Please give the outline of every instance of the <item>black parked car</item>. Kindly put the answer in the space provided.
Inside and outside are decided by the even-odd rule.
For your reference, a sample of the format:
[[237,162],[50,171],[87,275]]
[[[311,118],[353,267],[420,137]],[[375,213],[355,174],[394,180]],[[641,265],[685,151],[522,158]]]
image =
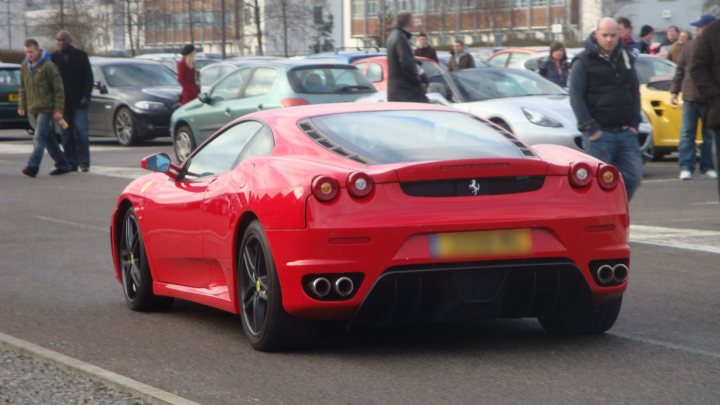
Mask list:
[[174,72],[158,62],[126,58],[90,58],[95,82],[89,113],[89,132],[91,136],[115,136],[121,145],[128,146],[136,144],[141,141],[161,136],[169,136],[169,125],[171,113],[179,106],[181,90]]

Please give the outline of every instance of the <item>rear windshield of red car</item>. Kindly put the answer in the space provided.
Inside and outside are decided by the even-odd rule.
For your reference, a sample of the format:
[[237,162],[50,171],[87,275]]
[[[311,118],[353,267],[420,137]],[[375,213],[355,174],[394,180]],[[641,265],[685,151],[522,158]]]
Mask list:
[[319,144],[334,152],[368,164],[385,164],[411,162],[483,158],[524,158],[523,152],[519,147],[526,147],[513,138],[502,133],[480,120],[461,112],[426,111],[385,111],[348,113],[315,117],[309,123],[301,123],[301,128]]
[[374,87],[362,73],[354,66],[310,66],[306,67],[292,69],[288,73],[288,77],[294,91],[298,93],[321,94],[337,94],[370,93],[375,92]]

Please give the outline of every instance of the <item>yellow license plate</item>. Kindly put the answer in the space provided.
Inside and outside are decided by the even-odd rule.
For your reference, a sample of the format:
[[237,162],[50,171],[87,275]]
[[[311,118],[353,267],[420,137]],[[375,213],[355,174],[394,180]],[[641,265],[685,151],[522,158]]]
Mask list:
[[496,256],[512,256],[528,254],[532,252],[532,234],[530,229],[511,229],[509,230],[502,230],[467,232],[439,233],[430,235],[430,250],[433,257],[438,258],[466,258]]
[[17,94],[9,94],[8,96],[8,100],[11,101],[18,101],[19,99],[19,95]]

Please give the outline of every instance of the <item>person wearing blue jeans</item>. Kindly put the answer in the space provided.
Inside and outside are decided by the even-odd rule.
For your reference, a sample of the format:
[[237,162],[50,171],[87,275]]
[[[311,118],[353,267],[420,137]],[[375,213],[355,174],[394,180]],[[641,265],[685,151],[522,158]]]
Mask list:
[[53,129],[54,125],[53,113],[47,112],[42,112],[35,115],[35,126],[33,142],[33,150],[29,158],[27,166],[23,173],[33,178],[37,173],[41,163],[45,149],[47,149],[49,155],[55,162],[55,170],[50,174],[62,174],[69,171],[70,167],[67,159],[58,142]]
[[643,160],[637,135],[640,122],[640,102],[639,83],[634,65],[635,59],[631,52],[620,42],[618,24],[614,19],[606,17],[600,20],[596,29],[585,41],[585,48],[573,61],[569,83],[570,102],[578,122],[578,128],[583,134],[583,147],[588,154],[606,163],[614,165],[621,174],[629,200],[633,197],[641,182],[643,174]]
[[64,85],[65,97],[64,110],[68,128],[63,131],[63,146],[72,171],[80,170],[84,172],[88,172],[90,165],[90,159],[88,125],[88,112],[93,86],[93,74],[87,53],[73,46],[71,35],[66,31],[59,31],[56,36],[58,50],[52,56],[52,62],[57,66]]
[[[679,155],[680,175],[680,179],[685,180],[690,180],[695,170],[696,162],[696,145],[695,141],[698,127],[698,122],[705,113],[707,107],[706,103],[701,103],[684,100],[680,139],[678,150]],[[711,129],[703,127],[702,132],[702,142],[700,146],[700,172],[711,178],[717,178],[716,170],[714,170],[712,146],[714,133]]]
[[23,117],[28,113],[35,119],[34,148],[22,173],[30,177],[36,177],[46,147],[51,157],[55,162],[55,170],[51,171],[50,175],[57,175],[68,173],[70,168],[66,158],[57,141],[52,130],[53,121],[63,121],[64,92],[62,80],[57,68],[50,60],[50,56],[46,50],[40,48],[38,42],[33,39],[27,39],[24,44],[26,58],[21,64],[21,77],[19,89],[18,114]]
[[88,108],[76,108],[71,110],[66,110],[65,116],[69,127],[62,132],[62,137],[63,147],[70,166],[70,171],[75,171],[79,168],[83,172],[89,171],[90,163],[88,123]]
[[[678,148],[680,172],[679,179],[684,180],[692,179],[696,164],[696,149],[695,140],[699,121],[705,114],[707,107],[706,99],[701,95],[698,87],[689,72],[691,68],[694,54],[705,27],[715,21],[715,17],[708,14],[689,24],[696,26],[696,39],[687,43],[683,48],[678,58],[676,70],[670,88],[671,98],[669,102],[673,105],[678,105],[678,95],[682,92],[683,104],[683,111],[679,145]],[[713,131],[703,125],[700,163],[700,172],[711,178],[717,178],[717,173],[714,169],[712,154],[712,143]]]

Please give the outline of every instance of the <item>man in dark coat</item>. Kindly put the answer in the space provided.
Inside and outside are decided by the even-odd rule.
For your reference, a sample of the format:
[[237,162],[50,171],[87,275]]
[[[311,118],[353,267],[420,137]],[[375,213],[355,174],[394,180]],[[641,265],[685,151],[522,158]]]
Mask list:
[[583,137],[582,145],[585,152],[604,162],[616,166],[620,172],[625,183],[628,199],[631,199],[640,184],[643,173],[643,161],[637,134],[639,125],[641,121],[639,83],[634,64],[635,59],[627,48],[619,40],[618,24],[611,18],[606,17],[599,21],[597,28],[585,41],[585,49],[573,60],[569,85],[570,102]]
[[65,94],[64,114],[68,125],[63,131],[63,147],[72,171],[78,171],[78,166],[82,172],[89,172],[90,162],[88,124],[88,112],[93,84],[93,75],[87,53],[73,46],[70,34],[66,31],[60,31],[56,37],[59,49],[52,56],[52,62],[57,66],[63,82]]
[[[696,86],[698,93],[707,101],[707,107],[703,125],[715,131],[715,145],[718,157],[720,154],[720,20],[707,25],[704,29],[703,34],[695,40],[697,41],[690,66],[689,73]],[[718,178],[718,189],[720,193],[720,175]]]
[[472,68],[476,67],[474,60],[471,54],[468,53],[463,42],[457,38],[453,44],[452,55],[448,63],[448,71],[454,71],[464,69]]
[[391,32],[387,39],[388,81],[388,101],[420,102],[427,103],[430,102],[425,95],[424,86],[419,69],[410,44],[411,33],[409,31],[413,26],[412,15],[406,11],[399,11],[396,17],[396,26]]
[[420,57],[425,57],[434,60],[435,62],[439,62],[438,57],[436,51],[430,44],[426,33],[422,32],[418,35],[417,46],[414,52],[414,55]]

